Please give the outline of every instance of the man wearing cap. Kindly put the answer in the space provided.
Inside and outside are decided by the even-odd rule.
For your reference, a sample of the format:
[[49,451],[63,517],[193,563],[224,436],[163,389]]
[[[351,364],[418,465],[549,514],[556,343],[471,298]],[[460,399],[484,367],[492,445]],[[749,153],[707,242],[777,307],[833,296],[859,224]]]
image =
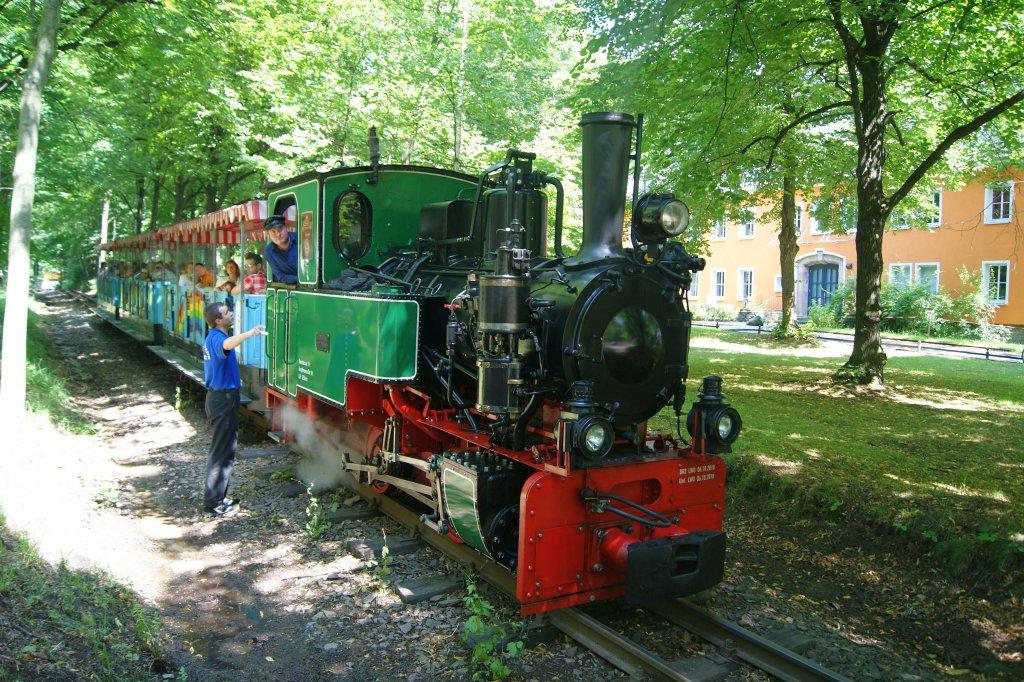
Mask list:
[[271,241],[264,247],[264,256],[271,269],[272,281],[287,284],[297,284],[298,280],[297,274],[298,246],[296,233],[287,231],[284,215],[272,215],[266,221],[265,228]]
[[240,389],[240,376],[234,349],[248,339],[264,333],[262,324],[244,332],[229,336],[233,323],[232,309],[220,301],[207,304],[204,310],[205,320],[210,329],[203,346],[204,382],[207,389],[205,409],[213,431],[204,486],[204,510],[216,517],[228,517],[238,512],[238,500],[227,497],[228,485],[235,457],[239,419]]

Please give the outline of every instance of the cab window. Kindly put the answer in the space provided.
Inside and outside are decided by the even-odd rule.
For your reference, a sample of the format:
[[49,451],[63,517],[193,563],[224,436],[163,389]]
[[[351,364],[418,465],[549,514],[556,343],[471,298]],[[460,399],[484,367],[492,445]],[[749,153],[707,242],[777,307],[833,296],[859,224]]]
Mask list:
[[335,204],[333,234],[333,243],[337,252],[348,262],[352,263],[367,254],[370,248],[372,219],[370,203],[364,195],[357,191],[347,191],[337,198]]

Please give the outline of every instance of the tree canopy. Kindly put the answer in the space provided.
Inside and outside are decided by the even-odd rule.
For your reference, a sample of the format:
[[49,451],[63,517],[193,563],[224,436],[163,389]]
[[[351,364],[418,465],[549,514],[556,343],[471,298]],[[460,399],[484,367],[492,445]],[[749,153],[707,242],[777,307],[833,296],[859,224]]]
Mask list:
[[[981,168],[1003,170],[1020,156],[1024,81],[1024,12],[1017,0],[777,0],[582,0],[568,9],[537,0],[450,0],[286,2],[281,0],[82,0],[64,3],[56,60],[43,114],[35,239],[43,259],[65,267],[90,261],[105,200],[121,235],[168,223],[259,195],[262,184],[308,170],[366,162],[365,130],[377,126],[384,162],[437,164],[472,171],[499,157],[511,145],[540,150],[572,189],[576,115],[588,110],[619,109],[647,114],[645,156],[647,181],[683,194],[703,227],[754,202],[775,204],[784,244],[791,237],[792,195],[823,195],[821,220],[825,229],[844,230],[855,206],[858,256],[857,340],[848,367],[863,380],[881,378],[885,360],[878,336],[882,233],[893,210],[924,204],[934,186],[950,187]],[[0,168],[11,168],[19,82],[29,62],[35,2],[11,0],[0,4],[5,29],[0,39]]]
[[882,233],[892,211],[902,202],[914,202],[914,191],[958,183],[966,174],[1005,164],[1021,148],[1024,90],[1024,8],[1012,0],[936,0],[904,1],[784,0],[772,3],[725,0],[583,0],[593,32],[587,52],[602,63],[585,99],[622,99],[653,114],[659,128],[651,131],[651,146],[663,152],[651,160],[668,178],[697,195],[696,209],[708,221],[748,199],[750,193],[781,194],[784,177],[806,191],[819,184],[832,207],[820,216],[826,226],[841,230],[841,199],[855,198],[858,261],[856,339],[847,369],[859,381],[881,380],[885,357],[879,338]]

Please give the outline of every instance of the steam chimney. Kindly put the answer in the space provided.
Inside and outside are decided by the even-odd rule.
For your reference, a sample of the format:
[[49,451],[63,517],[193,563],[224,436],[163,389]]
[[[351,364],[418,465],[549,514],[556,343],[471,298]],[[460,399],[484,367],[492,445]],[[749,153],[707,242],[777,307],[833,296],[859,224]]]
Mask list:
[[623,113],[606,112],[586,114],[580,122],[583,132],[582,162],[583,166],[583,238],[579,253],[567,262],[571,265],[586,263],[611,258],[623,257],[622,240],[624,221],[624,211],[628,181],[628,167],[634,124],[633,116]]

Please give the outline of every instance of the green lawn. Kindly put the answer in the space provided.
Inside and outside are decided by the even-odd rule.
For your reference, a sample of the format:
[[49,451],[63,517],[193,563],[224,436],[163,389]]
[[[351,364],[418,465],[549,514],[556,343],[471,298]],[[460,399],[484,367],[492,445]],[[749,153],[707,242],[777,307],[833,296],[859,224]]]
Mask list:
[[[744,429],[732,455],[725,456],[730,468],[730,493],[735,504],[771,503],[779,515],[861,527],[908,541],[906,546],[945,562],[953,571],[994,575],[1024,562],[1024,381],[1024,365],[930,356],[889,358],[884,391],[852,391],[832,384],[829,377],[847,356],[807,357],[808,349],[780,349],[768,338],[700,329],[696,333],[691,358],[691,400],[702,375],[722,375],[727,400],[742,414]],[[667,411],[651,422],[660,429],[675,428]]]

